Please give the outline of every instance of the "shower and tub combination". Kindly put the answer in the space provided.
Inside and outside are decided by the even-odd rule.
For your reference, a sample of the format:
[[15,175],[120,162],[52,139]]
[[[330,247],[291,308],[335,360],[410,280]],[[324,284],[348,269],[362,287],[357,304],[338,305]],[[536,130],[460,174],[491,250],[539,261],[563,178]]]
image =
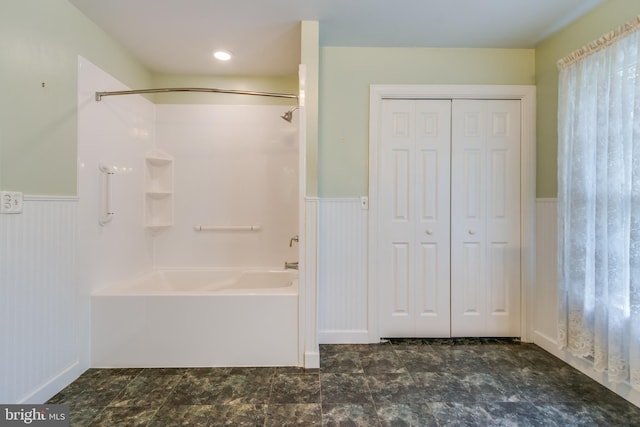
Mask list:
[[[81,283],[90,302],[91,367],[296,366],[301,365],[301,347],[299,341],[297,246],[299,190],[298,126],[291,122],[296,105],[282,115],[282,105],[153,104],[140,96],[104,98],[104,96],[152,91],[131,91],[87,61],[80,58],[79,87],[79,184],[81,228]],[[111,176],[111,221],[99,225],[95,214],[101,196],[93,194],[101,187],[91,166],[95,163],[106,164],[114,172]],[[149,164],[161,167],[163,188],[149,188]],[[204,89],[216,92],[277,97],[281,94]],[[161,209],[162,221],[150,224],[148,210]],[[102,87],[115,88],[112,92],[95,92]],[[201,91],[192,88],[155,90]]]

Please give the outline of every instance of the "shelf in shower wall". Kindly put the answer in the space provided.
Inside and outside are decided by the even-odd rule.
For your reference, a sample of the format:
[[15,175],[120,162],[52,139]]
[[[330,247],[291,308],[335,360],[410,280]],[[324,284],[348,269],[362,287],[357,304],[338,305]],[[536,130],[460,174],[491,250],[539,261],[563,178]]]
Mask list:
[[144,226],[147,228],[153,230],[161,230],[170,227],[174,225],[170,223],[168,224],[148,224]]
[[145,190],[148,192],[173,192],[173,160],[165,157],[147,157],[145,164],[146,175]]
[[162,191],[146,191],[146,195],[153,198],[158,199],[171,196],[173,193],[174,192]]
[[154,151],[146,156],[145,161],[145,227],[156,229],[162,229],[173,225],[173,159],[166,154],[158,151]]
[[147,156],[146,159],[149,163],[155,166],[164,166],[169,164],[172,163],[173,159],[166,157],[151,156]]

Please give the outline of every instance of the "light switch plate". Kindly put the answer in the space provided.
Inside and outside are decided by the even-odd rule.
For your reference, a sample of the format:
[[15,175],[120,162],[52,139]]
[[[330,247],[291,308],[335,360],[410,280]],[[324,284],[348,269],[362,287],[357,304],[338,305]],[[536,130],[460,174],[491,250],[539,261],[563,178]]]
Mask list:
[[22,213],[23,199],[23,192],[0,191],[0,214],[15,214]]

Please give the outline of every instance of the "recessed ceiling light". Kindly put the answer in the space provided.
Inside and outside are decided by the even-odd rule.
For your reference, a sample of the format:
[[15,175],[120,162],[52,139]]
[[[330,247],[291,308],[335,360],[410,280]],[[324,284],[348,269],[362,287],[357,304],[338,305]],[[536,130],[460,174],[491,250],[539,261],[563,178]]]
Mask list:
[[223,61],[227,61],[231,59],[231,55],[229,52],[220,50],[221,51],[218,51],[214,52],[214,57],[219,60]]

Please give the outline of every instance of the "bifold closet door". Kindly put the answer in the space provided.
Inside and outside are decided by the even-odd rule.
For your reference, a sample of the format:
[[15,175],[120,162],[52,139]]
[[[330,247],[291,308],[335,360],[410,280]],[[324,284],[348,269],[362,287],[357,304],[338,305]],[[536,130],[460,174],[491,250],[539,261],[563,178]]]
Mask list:
[[520,100],[453,100],[452,110],[451,241],[451,336],[520,336],[520,132]]
[[451,100],[384,100],[382,104],[381,145],[378,150],[378,226],[377,235],[378,269],[379,332],[381,337],[450,337],[450,172]]

